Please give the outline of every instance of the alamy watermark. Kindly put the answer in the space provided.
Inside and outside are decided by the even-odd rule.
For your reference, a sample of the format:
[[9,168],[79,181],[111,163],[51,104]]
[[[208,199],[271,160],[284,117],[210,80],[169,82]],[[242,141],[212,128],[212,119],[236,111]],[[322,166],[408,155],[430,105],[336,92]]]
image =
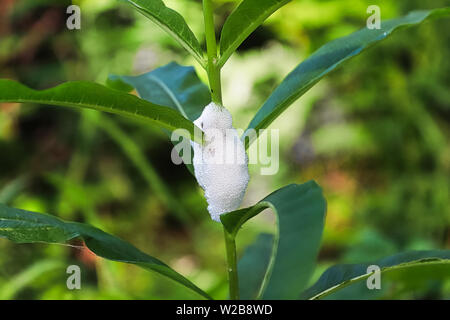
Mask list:
[[75,5],[71,5],[67,8],[66,13],[71,15],[66,19],[66,25],[69,30],[80,30],[81,28],[81,10],[79,6]]
[[377,5],[369,5],[367,9],[367,14],[371,14],[368,18],[366,24],[367,28],[371,30],[376,29],[381,29],[381,11],[379,6]]
[[66,285],[69,290],[80,290],[81,288],[81,270],[79,266],[77,265],[71,265],[67,267],[66,272],[69,276],[66,281]]
[[[178,129],[172,132],[171,140],[174,144],[171,154],[172,162],[177,165],[182,163],[189,164],[196,164],[241,165],[246,165],[247,161],[249,165],[259,165],[261,175],[275,175],[279,169],[279,129],[274,129],[268,130],[262,129],[258,131],[249,128],[245,133],[242,129],[228,129],[224,130],[214,129],[208,129],[206,134],[195,127],[194,135],[198,138],[197,141],[204,140],[205,156],[195,157],[195,163],[193,163],[193,153],[191,141],[188,137],[190,136],[188,131],[184,129]],[[249,145],[253,142],[256,143],[248,148],[248,158],[242,157],[237,150],[237,144],[236,140],[239,135],[242,143]],[[207,150],[208,145],[214,145],[214,150]]]
[[371,275],[367,278],[366,283],[367,288],[370,290],[380,290],[381,288],[381,270],[379,266],[375,265],[369,265],[367,269],[366,273]]

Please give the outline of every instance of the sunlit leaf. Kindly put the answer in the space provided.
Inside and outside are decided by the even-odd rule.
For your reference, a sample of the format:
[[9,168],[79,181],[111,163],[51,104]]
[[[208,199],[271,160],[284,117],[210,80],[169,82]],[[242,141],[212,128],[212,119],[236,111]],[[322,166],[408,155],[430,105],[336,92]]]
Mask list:
[[176,11],[165,6],[162,0],[121,0],[130,4],[138,11],[147,17],[164,30],[183,46],[187,51],[193,55],[202,66],[205,66],[203,55],[203,52],[199,43],[195,36],[187,24],[184,18]]

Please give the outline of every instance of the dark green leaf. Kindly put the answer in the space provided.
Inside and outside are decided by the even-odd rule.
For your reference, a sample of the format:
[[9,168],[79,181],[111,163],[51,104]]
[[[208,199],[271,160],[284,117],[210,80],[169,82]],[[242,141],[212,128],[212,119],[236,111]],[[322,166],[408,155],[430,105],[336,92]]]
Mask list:
[[[257,288],[242,288],[242,294],[248,299],[247,293],[260,292],[256,298],[261,297],[265,299],[294,299],[298,297],[298,293],[305,287],[315,267],[315,260],[319,250],[326,212],[326,202],[319,186],[313,181],[300,185],[290,185],[276,191],[251,208],[238,210],[221,216],[221,220],[227,233],[235,237],[240,227],[248,220],[267,208],[271,208],[277,216],[278,231],[274,238],[274,244],[269,264],[264,276],[259,282],[252,280],[251,284],[258,284]],[[243,263],[240,268],[241,275],[252,271],[244,270],[244,266],[252,269],[251,263]],[[253,267],[259,269],[259,265],[267,262],[255,260]],[[267,257],[262,253],[259,257]],[[243,258],[244,262],[249,258]]]
[[[96,83],[81,81],[67,82],[50,89],[39,91],[31,89],[17,82],[10,80],[0,79],[0,102],[24,102],[46,104],[51,105],[92,109],[116,114],[146,121],[153,124],[171,131],[178,129],[185,129],[189,131],[191,135],[189,138],[195,139],[194,134],[194,124],[179,113],[171,108],[162,106],[149,102],[127,93],[109,88]],[[195,140],[201,143],[201,136]]]
[[[368,290],[365,280],[372,274],[367,272],[367,268],[371,265],[376,265],[380,267],[381,271],[381,288],[385,287],[386,282],[395,278],[397,284],[399,279],[403,281],[417,281],[419,277],[425,276],[429,279],[439,279],[445,277],[450,277],[450,250],[435,250],[431,251],[417,251],[407,252],[391,256],[372,263],[338,265],[331,267],[325,271],[317,282],[311,287],[301,294],[301,299],[320,299],[325,297],[343,299],[367,299],[377,297],[379,290]],[[401,276],[406,273],[408,276]]]
[[8,239],[17,243],[34,243],[38,242],[49,243],[65,243],[70,240],[76,238],[82,238],[88,248],[98,256],[111,260],[133,264],[143,268],[157,272],[170,278],[196,292],[206,298],[211,299],[208,295],[184,277],[159,260],[144,253],[130,244],[120,239],[91,226],[79,223],[70,222],[66,222],[51,216],[8,207],[0,203],[0,236]]
[[185,67],[173,62],[165,66],[156,69],[150,72],[137,76],[119,76],[113,75],[109,77],[108,84],[116,87],[118,83],[125,83],[129,92],[131,87],[136,89],[140,97],[155,104],[171,107],[179,112],[187,118],[192,121],[196,120],[200,115],[206,105],[210,103],[211,96],[208,88],[198,77],[193,67]]
[[165,6],[162,0],[122,0],[130,4],[140,12],[151,20],[164,30],[183,46],[189,53],[191,53],[202,66],[206,66],[203,56],[203,52],[199,43],[195,36],[187,24],[184,18],[177,12]]
[[[119,76],[113,75],[108,78],[108,85],[115,87],[119,87],[130,92],[130,87],[136,89],[140,97],[150,102],[160,105],[168,106],[178,111],[189,120],[193,121],[197,119],[202,112],[204,107],[210,103],[211,97],[209,89],[198,77],[193,67],[185,67],[173,62],[165,66],[156,69],[150,72],[137,76]],[[194,171],[191,160],[190,164],[185,164],[193,175]]]
[[279,85],[260,109],[250,123],[247,129],[255,129],[258,135],[259,129],[267,128],[282,112],[326,75],[335,69],[343,63],[378,42],[385,39],[396,30],[408,26],[418,24],[429,18],[444,16],[450,14],[450,8],[425,11],[414,11],[403,17],[395,19],[382,21],[380,29],[371,29],[365,28],[349,35],[335,40],[324,45],[303,62],[285,78],[283,82]]
[[272,251],[273,251],[274,237],[270,234],[261,234],[254,243],[247,248],[238,263],[238,271],[240,295],[240,299],[247,300],[254,299],[259,296],[259,291],[267,273],[266,273],[271,259]]
[[223,66],[228,59],[232,54],[250,34],[272,14],[291,0],[243,0],[239,6],[235,9],[227,19],[222,30],[220,42],[220,49],[221,57],[219,61],[219,66]]

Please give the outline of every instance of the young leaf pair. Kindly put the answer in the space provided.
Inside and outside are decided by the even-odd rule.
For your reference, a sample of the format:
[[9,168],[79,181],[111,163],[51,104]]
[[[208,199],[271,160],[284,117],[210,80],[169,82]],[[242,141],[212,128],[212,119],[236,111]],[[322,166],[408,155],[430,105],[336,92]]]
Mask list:
[[[273,13],[292,0],[244,0],[231,14],[227,19],[222,29],[220,41],[220,56],[217,65],[221,68],[233,53],[248,36]],[[183,17],[177,11],[166,7],[162,0],[121,0],[128,2],[140,12],[162,28],[193,56],[202,67],[207,68],[207,63],[204,52],[199,42]]]

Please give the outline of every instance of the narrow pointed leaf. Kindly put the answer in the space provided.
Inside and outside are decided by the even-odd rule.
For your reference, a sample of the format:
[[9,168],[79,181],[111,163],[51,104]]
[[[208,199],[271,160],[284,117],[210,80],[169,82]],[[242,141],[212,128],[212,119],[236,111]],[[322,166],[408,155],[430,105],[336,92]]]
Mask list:
[[349,35],[330,42],[320,48],[291,72],[275,90],[260,109],[249,124],[248,129],[255,129],[258,134],[259,129],[267,128],[281,113],[326,75],[348,60],[375,44],[385,39],[395,31],[404,27],[418,24],[427,19],[445,16],[450,14],[450,8],[445,8],[426,11],[414,11],[405,16],[399,18],[388,20],[381,20],[381,29],[371,29],[365,28]]
[[383,289],[390,280],[394,280],[397,285],[400,281],[407,282],[411,282],[418,281],[420,277],[426,280],[450,278],[450,250],[432,250],[430,251],[412,251],[394,255],[372,263],[356,264],[336,265],[327,269],[313,286],[303,292],[300,297],[303,299],[321,299],[325,298],[352,299],[365,299],[376,298],[379,294],[380,290],[368,290],[366,280],[373,274],[367,272],[368,266],[373,265],[380,267],[381,289]]
[[161,261],[146,254],[130,244],[120,239],[91,226],[84,224],[64,221],[52,216],[8,207],[0,203],[0,237],[6,238],[17,243],[58,243],[63,244],[75,238],[79,238],[83,239],[87,247],[95,254],[106,259],[133,264],[146,269],[154,271],[166,276],[192,290],[204,297],[208,299],[211,298],[204,292],[183,276]]
[[127,93],[117,90],[108,88],[99,84],[83,81],[67,82],[53,88],[39,91],[31,89],[17,82],[10,80],[0,79],[0,102],[37,103],[50,105],[71,107],[93,109],[100,111],[112,113],[136,119],[145,121],[171,131],[178,129],[185,129],[189,131],[190,137],[201,143],[201,137],[195,138],[194,133],[194,124],[179,113],[171,108],[154,104]]
[[187,24],[184,18],[176,11],[165,6],[164,2],[160,0],[121,0],[125,1],[131,5],[138,11],[155,23],[164,30],[184,47],[188,52],[192,54],[201,65],[205,66],[202,49],[197,39]]
[[[267,270],[260,281],[252,280],[251,285],[256,285],[256,287],[240,289],[245,298],[282,299],[294,299],[298,297],[298,293],[306,286],[315,266],[315,261],[319,250],[324,224],[326,208],[326,202],[322,194],[321,188],[313,181],[300,185],[292,184],[276,191],[268,196],[253,207],[232,212],[221,216],[221,220],[227,233],[235,237],[241,226],[247,221],[267,208],[271,208],[277,216],[277,223],[278,231],[274,238],[271,255]],[[252,268],[260,268],[260,264],[268,263],[257,259],[254,265],[247,263],[241,263],[239,273],[244,274],[250,272]],[[257,296],[249,297],[246,293],[254,293],[258,292]],[[244,265],[250,270],[242,269]],[[263,258],[268,256],[262,254]],[[243,285],[247,285],[244,280]]]
[[222,30],[220,42],[220,49],[221,57],[219,61],[219,66],[223,66],[228,59],[232,54],[253,31],[259,26],[271,15],[281,7],[292,0],[243,0],[239,6],[230,14],[225,23]]

